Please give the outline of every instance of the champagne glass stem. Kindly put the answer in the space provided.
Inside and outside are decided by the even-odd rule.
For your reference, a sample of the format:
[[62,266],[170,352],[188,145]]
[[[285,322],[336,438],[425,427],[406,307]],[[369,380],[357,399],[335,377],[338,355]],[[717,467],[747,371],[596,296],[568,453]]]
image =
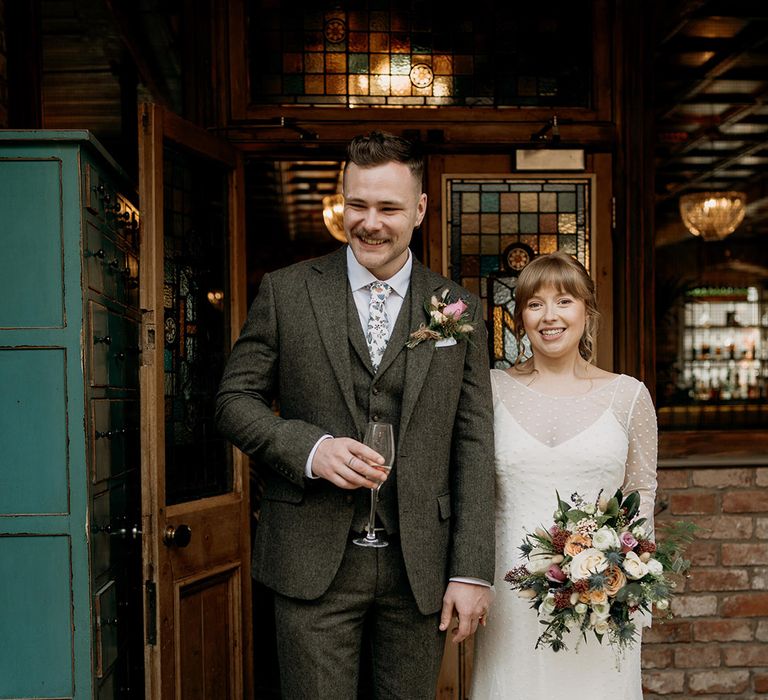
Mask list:
[[375,518],[378,496],[378,488],[371,488],[371,505],[367,530],[366,539],[371,540],[376,540],[375,529]]

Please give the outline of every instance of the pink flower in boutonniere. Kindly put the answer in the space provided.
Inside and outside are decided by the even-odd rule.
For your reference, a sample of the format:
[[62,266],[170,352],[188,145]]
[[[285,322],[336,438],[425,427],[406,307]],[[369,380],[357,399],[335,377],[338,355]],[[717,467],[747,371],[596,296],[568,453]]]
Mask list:
[[468,307],[466,303],[461,299],[460,299],[455,302],[446,306],[445,307],[442,312],[445,316],[453,318],[454,320],[458,320]]
[[439,298],[433,295],[429,302],[425,305],[425,309],[430,319],[428,326],[422,323],[416,331],[412,332],[406,346],[411,349],[424,340],[440,340],[452,338],[458,340],[467,338],[474,328],[467,313],[468,306],[464,299],[459,299],[450,303],[449,298],[449,289],[445,288]]

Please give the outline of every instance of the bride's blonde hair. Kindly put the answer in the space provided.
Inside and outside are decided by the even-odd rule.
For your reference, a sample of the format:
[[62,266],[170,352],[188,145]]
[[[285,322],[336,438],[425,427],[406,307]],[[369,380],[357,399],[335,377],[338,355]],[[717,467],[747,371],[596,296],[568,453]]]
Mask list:
[[586,362],[591,362],[594,356],[594,345],[599,317],[595,294],[595,285],[583,265],[569,254],[559,251],[537,257],[524,268],[519,276],[515,291],[515,307],[513,315],[514,336],[518,346],[519,352],[513,364],[518,365],[526,359],[522,340],[525,335],[525,329],[523,323],[523,312],[529,300],[543,287],[551,286],[562,293],[568,294],[584,302],[586,309],[586,319],[585,328],[579,343],[579,354]]

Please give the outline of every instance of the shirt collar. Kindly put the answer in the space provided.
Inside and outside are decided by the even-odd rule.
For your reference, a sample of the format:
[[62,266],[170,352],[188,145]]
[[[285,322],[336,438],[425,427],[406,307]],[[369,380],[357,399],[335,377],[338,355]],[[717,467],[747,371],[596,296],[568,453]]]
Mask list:
[[[356,259],[352,251],[350,246],[347,246],[346,255],[348,281],[353,292],[363,288],[377,279],[369,270],[361,265]],[[404,298],[407,292],[409,286],[413,264],[413,259],[409,248],[408,250],[408,257],[403,267],[388,280],[379,280],[387,282],[395,293]]]

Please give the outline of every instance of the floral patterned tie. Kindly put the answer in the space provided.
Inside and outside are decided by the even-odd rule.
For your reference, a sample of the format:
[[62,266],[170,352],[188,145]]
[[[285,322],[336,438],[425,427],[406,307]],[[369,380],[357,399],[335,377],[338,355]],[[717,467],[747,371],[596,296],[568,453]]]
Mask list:
[[386,301],[392,289],[388,284],[377,280],[368,285],[371,295],[369,305],[369,317],[366,335],[367,343],[374,372],[377,371],[386,347],[389,335],[389,322],[386,310]]

